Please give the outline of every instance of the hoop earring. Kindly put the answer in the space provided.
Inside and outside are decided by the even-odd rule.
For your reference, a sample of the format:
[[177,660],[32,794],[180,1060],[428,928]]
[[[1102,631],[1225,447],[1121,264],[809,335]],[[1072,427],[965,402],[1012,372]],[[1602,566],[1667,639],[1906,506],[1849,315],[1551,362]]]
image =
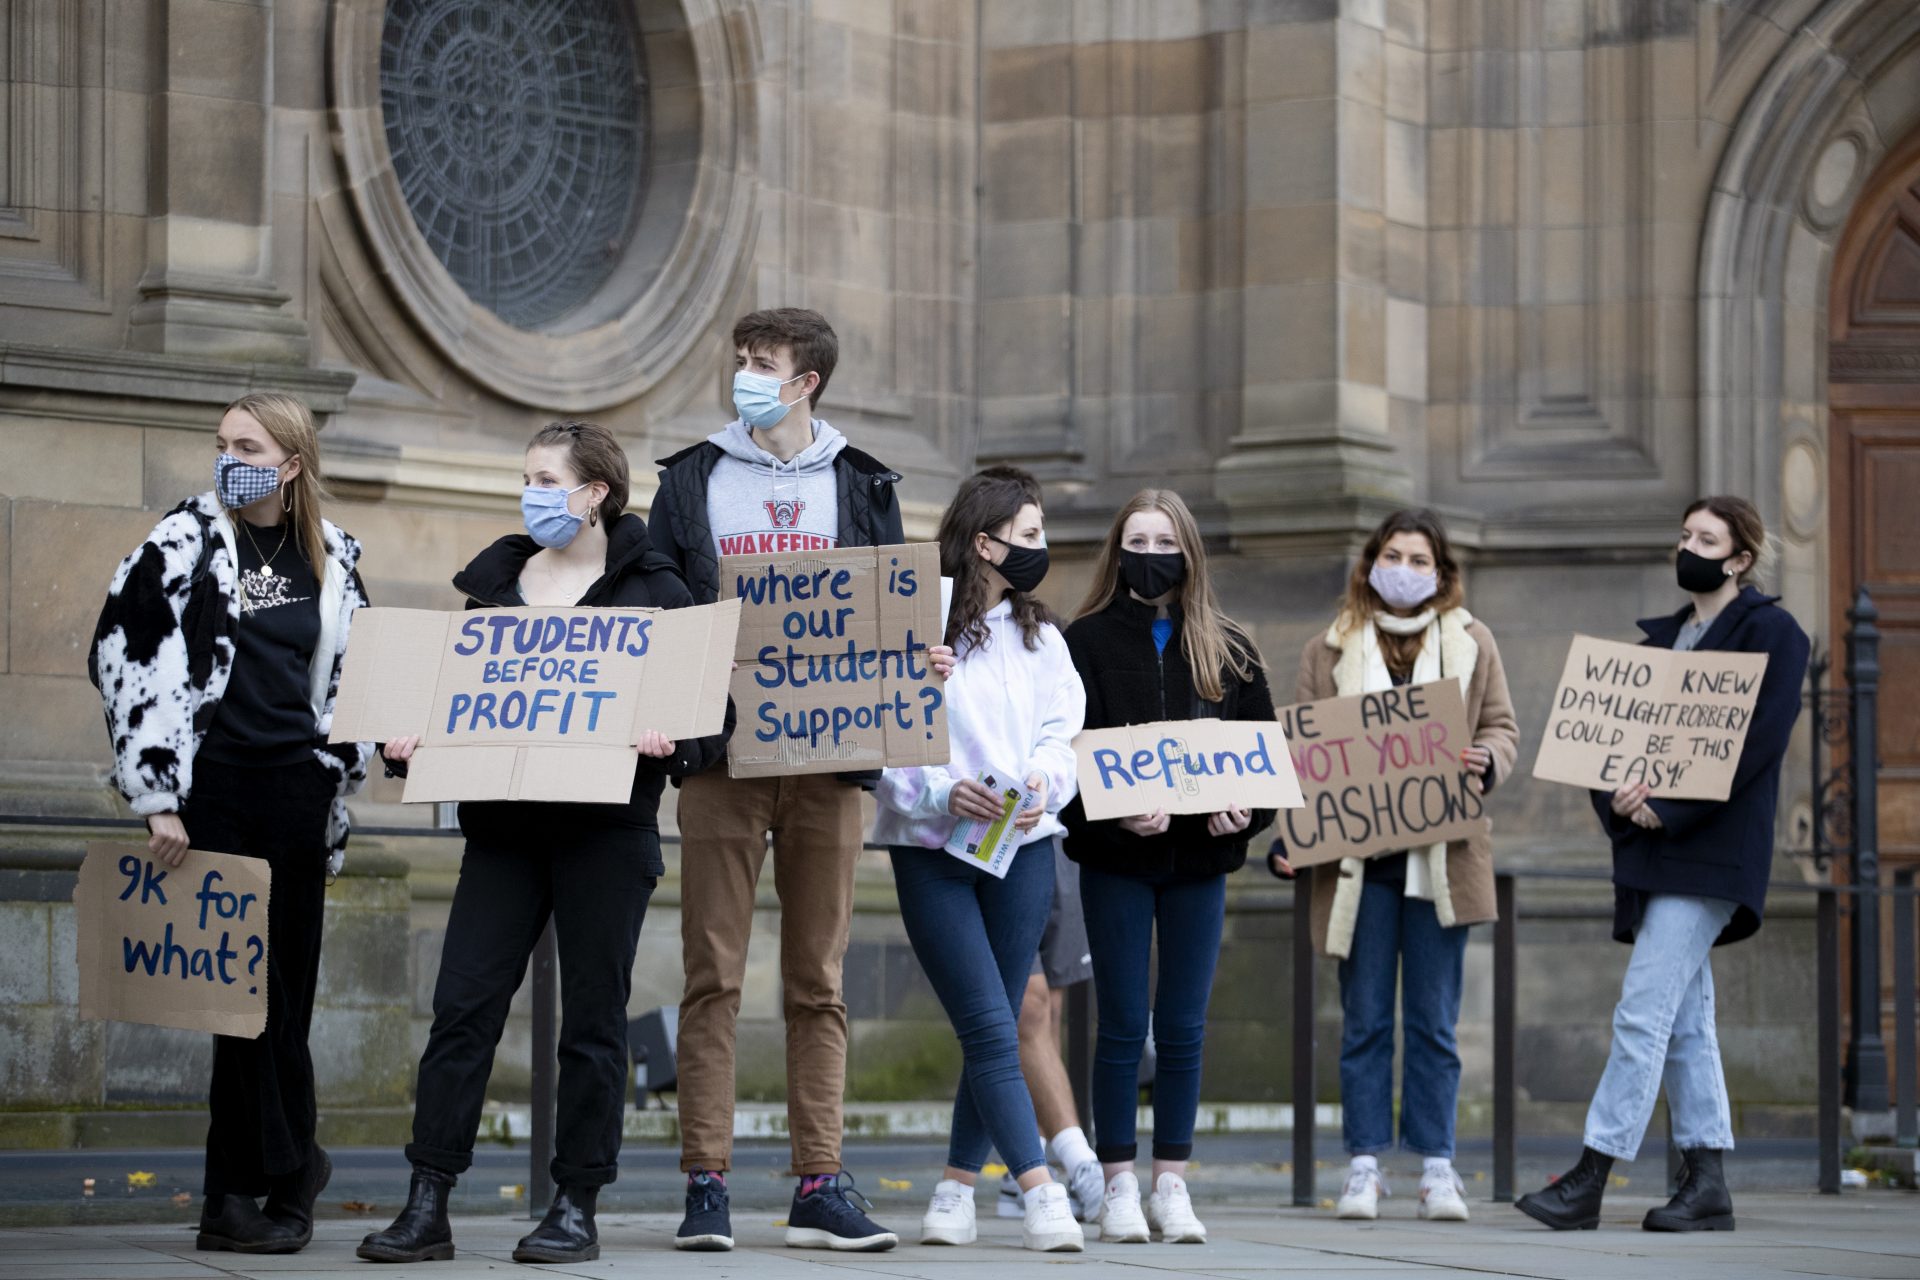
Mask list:
[[292,494],[290,486],[282,485],[283,501],[283,512],[290,513],[291,506]]
[[599,522],[598,517],[599,506],[597,504],[590,509],[588,520],[590,527],[597,527]]

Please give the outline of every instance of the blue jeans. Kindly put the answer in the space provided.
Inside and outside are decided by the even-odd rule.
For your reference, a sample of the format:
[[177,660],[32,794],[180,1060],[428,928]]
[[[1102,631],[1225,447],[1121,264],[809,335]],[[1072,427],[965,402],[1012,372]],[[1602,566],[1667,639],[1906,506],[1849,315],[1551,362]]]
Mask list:
[[1731,1149],[1734,1145],[1729,1104],[1717,1041],[1710,951],[1737,909],[1731,901],[1657,894],[1649,899],[1638,930],[1613,1020],[1613,1035],[1608,1061],[1587,1115],[1584,1142],[1592,1150],[1623,1160],[1634,1160],[1664,1079],[1675,1142],[1683,1149]]
[[954,1102],[948,1165],[977,1174],[996,1147],[1016,1177],[1045,1163],[1036,1116],[1020,1065],[1017,1022],[1029,974],[1051,906],[1054,880],[1053,842],[1047,839],[1022,846],[1001,880],[939,849],[890,847],[896,889],[905,928],[916,955],[958,1036],[965,1064]]
[[1396,986],[1399,990],[1404,1037],[1400,1124],[1401,1144],[1422,1156],[1453,1158],[1460,1066],[1455,1029],[1460,1011],[1467,926],[1442,927],[1432,901],[1407,898],[1401,882],[1365,880],[1349,958],[1338,969],[1344,1022],[1340,1058],[1344,1142],[1350,1155],[1376,1154],[1393,1148],[1393,1068]]
[[1099,1025],[1091,1093],[1097,1156],[1107,1164],[1135,1159],[1139,1064],[1148,1031],[1153,944],[1158,930],[1158,972],[1150,1003],[1157,1058],[1153,1092],[1153,1158],[1178,1162],[1190,1158],[1199,1094],[1207,1008],[1223,931],[1226,877],[1116,876],[1082,865],[1081,894],[1093,964]]

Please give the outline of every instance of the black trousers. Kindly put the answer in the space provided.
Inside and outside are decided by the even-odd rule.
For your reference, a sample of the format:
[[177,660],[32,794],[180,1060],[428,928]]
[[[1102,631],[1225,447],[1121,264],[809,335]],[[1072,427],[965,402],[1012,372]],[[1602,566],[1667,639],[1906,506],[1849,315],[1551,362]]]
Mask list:
[[316,1115],[313,1067],[308,1045],[321,951],[326,875],[326,822],[335,790],[334,778],[315,760],[265,768],[232,765],[199,758],[195,762],[193,788],[180,813],[193,849],[261,858],[272,869],[268,911],[268,1015],[264,1032],[253,1040],[216,1035],[209,1098],[210,1117],[203,1188],[207,1196],[267,1194],[273,1181],[297,1174],[311,1157]]
[[555,1150],[550,1176],[562,1186],[601,1186],[616,1180],[628,1073],[627,1006],[639,934],[656,880],[647,870],[658,834],[630,827],[523,837],[467,842],[448,922],[433,1002],[434,1019],[418,1073],[412,1143],[406,1149],[408,1161],[457,1175],[469,1169],[495,1051],[534,946],[552,917],[559,961],[561,1009]]

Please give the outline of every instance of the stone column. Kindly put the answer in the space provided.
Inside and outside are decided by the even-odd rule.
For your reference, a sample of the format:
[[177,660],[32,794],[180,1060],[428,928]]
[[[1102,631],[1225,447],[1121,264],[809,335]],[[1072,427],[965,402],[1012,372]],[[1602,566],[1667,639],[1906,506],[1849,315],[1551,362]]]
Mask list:
[[288,295],[271,279],[270,175],[274,8],[269,0],[154,0],[152,55],[157,63],[150,118],[147,268],[129,319],[128,344],[133,350],[256,361],[306,363],[310,344],[304,320],[287,310]]

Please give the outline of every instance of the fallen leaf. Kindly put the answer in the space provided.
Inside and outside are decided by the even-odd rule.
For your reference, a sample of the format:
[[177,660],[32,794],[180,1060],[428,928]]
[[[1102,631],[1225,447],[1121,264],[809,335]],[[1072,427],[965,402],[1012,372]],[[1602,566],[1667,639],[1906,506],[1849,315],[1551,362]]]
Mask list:
[[341,1203],[340,1208],[344,1211],[352,1213],[369,1213],[374,1211],[375,1207],[372,1203],[356,1200],[350,1200]]
[[515,1200],[525,1195],[526,1191],[524,1184],[508,1184],[499,1186],[498,1193],[500,1198],[508,1200]]
[[1333,1199],[1323,1199],[1319,1201],[1318,1207],[1323,1210],[1332,1210],[1335,1206]]
[[914,1184],[909,1180],[898,1180],[881,1177],[877,1180],[880,1187],[888,1190],[901,1191],[911,1191]]
[[191,1194],[187,1192],[181,1192],[174,1195],[171,1199],[174,1205],[184,1207],[191,1203],[193,1198]]
[[980,1175],[990,1178],[997,1178],[1003,1176],[1009,1171],[1006,1165],[998,1163],[990,1163],[983,1166]]
[[1617,1189],[1626,1187],[1630,1185],[1630,1181],[1628,1177],[1618,1174],[1610,1174],[1608,1181],[1610,1186]]
[[787,1220],[782,1219],[780,1220],[775,1220],[771,1225],[775,1227],[784,1227],[788,1225]]
[[149,1188],[156,1185],[156,1175],[146,1171],[136,1171],[128,1173],[127,1181],[129,1188]]

